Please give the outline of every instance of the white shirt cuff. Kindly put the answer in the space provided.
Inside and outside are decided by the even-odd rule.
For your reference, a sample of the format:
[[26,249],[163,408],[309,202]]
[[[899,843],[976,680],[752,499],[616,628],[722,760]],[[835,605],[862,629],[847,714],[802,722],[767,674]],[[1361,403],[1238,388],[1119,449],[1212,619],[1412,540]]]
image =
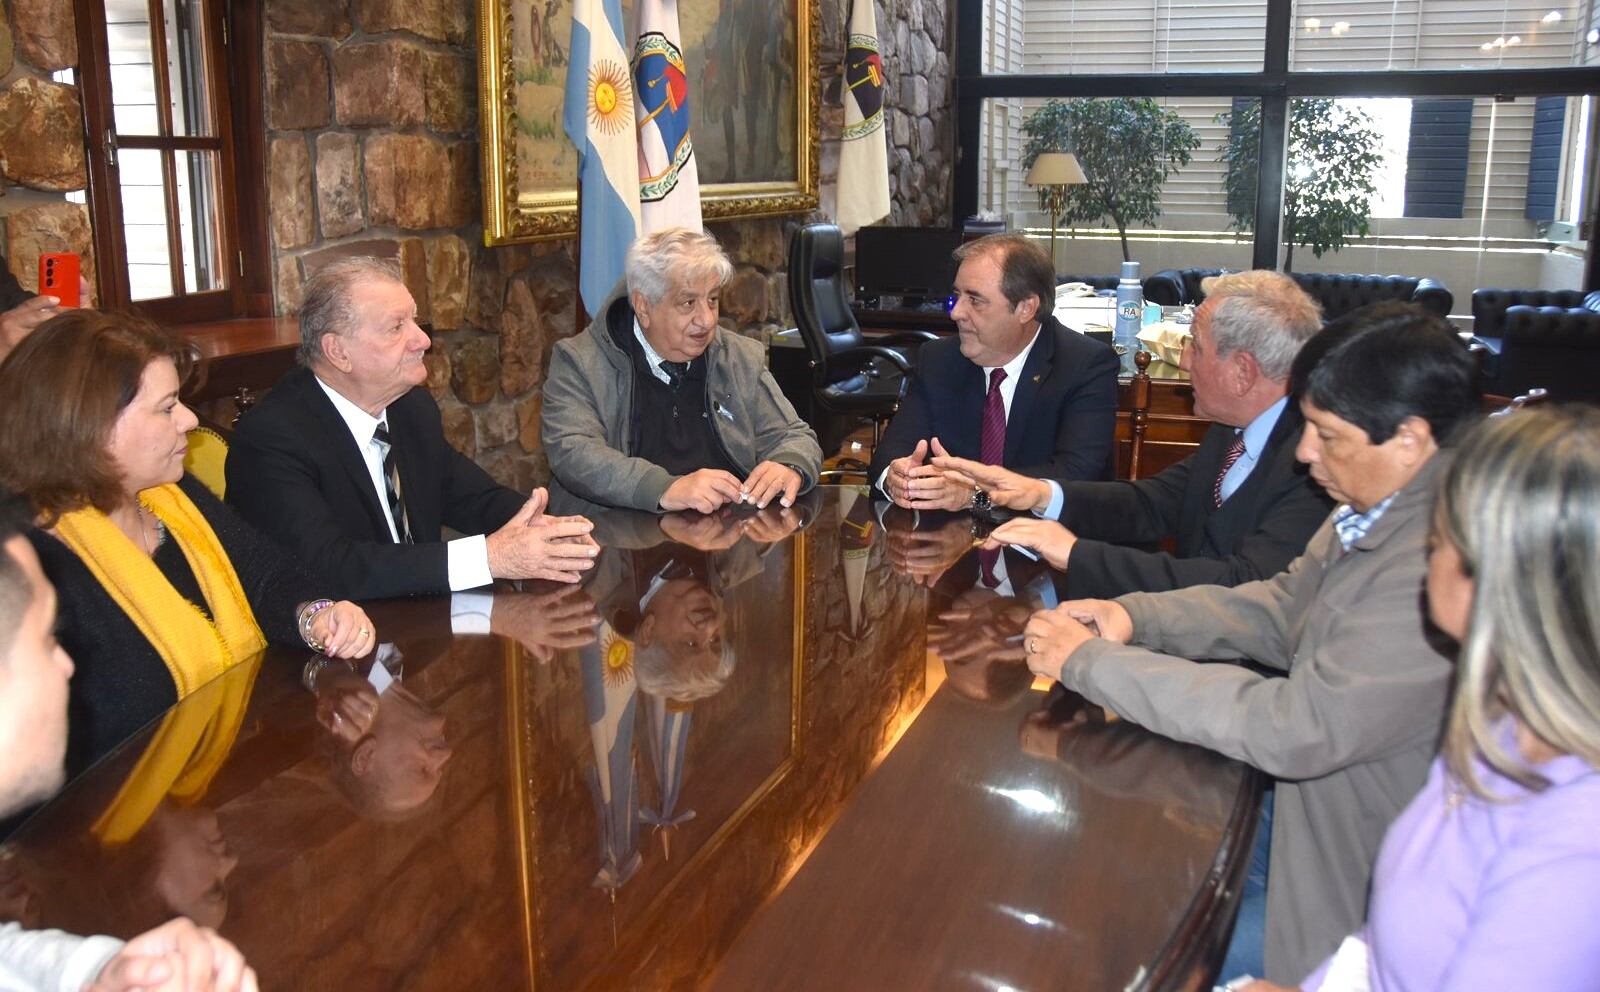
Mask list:
[[1051,499],[1046,509],[1042,512],[1035,510],[1034,515],[1044,519],[1059,520],[1064,508],[1064,492],[1062,487],[1056,480],[1045,480],[1051,489]]
[[453,594],[451,598],[451,629],[453,634],[460,635],[471,634],[486,635],[491,633],[491,616],[494,596],[489,593],[465,592]]
[[490,585],[494,579],[489,568],[486,538],[483,534],[447,541],[447,568],[449,585],[452,592]]

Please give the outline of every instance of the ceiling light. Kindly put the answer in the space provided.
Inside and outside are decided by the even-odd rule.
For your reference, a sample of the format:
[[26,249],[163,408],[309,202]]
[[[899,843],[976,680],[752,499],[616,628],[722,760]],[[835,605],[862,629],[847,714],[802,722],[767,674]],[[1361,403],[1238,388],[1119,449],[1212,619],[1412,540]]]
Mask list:
[[1587,31],[1585,38],[1586,42],[1591,45],[1600,43],[1600,29],[1592,28]]
[[1484,52],[1492,52],[1495,46],[1494,46],[1493,42],[1486,42],[1480,45],[1480,50]]
[[1519,36],[1513,36],[1506,40],[1506,46],[1513,46],[1518,45],[1522,42]]
[[1541,18],[1541,23],[1546,24],[1552,24],[1560,22],[1562,18],[1561,12],[1557,10],[1552,10]]
[[1320,30],[1321,26],[1321,18],[1311,17],[1304,19],[1303,23],[1305,30],[1313,32]]
[[1336,21],[1330,30],[1333,35],[1342,35],[1350,30],[1350,25],[1348,21]]

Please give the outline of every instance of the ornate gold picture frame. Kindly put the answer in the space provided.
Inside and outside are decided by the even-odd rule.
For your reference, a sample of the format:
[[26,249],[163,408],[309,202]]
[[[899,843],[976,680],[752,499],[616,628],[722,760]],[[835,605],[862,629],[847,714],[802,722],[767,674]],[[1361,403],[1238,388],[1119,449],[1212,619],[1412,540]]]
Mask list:
[[[818,150],[816,41],[819,15],[816,0],[679,0],[681,38],[688,70],[695,151],[701,181],[703,216],[708,220],[806,212],[818,206]],[[577,227],[576,185],[577,153],[561,128],[572,0],[482,0],[480,7],[480,122],[483,177],[484,240],[491,245],[572,237]],[[624,24],[631,23],[632,0],[624,0]]]

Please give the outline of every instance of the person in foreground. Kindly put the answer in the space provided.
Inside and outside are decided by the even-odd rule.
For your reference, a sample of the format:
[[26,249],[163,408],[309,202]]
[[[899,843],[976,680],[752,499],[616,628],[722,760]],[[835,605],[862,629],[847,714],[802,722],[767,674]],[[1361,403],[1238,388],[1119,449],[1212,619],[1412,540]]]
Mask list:
[[[1442,747],[1424,787],[1389,830],[1378,858],[1366,925],[1301,984],[1307,992],[1365,989],[1538,990],[1545,992],[1592,990],[1600,979],[1600,833],[1600,563],[1600,515],[1593,502],[1600,485],[1600,410],[1574,407],[1520,412],[1488,421],[1467,436],[1445,480],[1432,525],[1427,581],[1428,614],[1436,625],[1460,643],[1455,692]],[[1245,987],[1253,992],[1271,992],[1283,987],[1262,980]]]
[[[0,495],[0,818],[43,800],[62,786],[67,730],[68,683],[74,664],[55,637],[56,596],[29,541],[21,535],[29,514],[20,501]],[[0,923],[0,989],[51,992],[129,992],[146,989],[233,992],[254,992],[257,979],[235,947],[212,931],[179,917],[125,943],[108,936],[80,937],[57,930],[29,931],[14,923]]]
[[[299,367],[286,374],[264,400],[240,419],[226,460],[227,500],[249,521],[293,551],[315,572],[329,577],[340,595],[364,599],[444,593],[488,585],[494,578],[540,578],[575,583],[597,552],[586,519],[545,516],[547,492],[537,488],[529,498],[494,481],[481,467],[447,443],[437,405],[422,386],[428,374],[422,358],[432,342],[416,322],[416,304],[392,262],[361,256],[326,265],[306,285],[300,316]],[[444,526],[466,536],[443,541]]]
[[[1384,830],[1424,782],[1443,721],[1451,668],[1423,614],[1424,545],[1435,492],[1450,454],[1441,450],[1478,412],[1475,364],[1443,322],[1411,304],[1375,304],[1339,319],[1323,332],[1343,339],[1315,366],[1300,404],[1307,423],[1298,451],[1313,476],[1341,505],[1311,539],[1304,554],[1274,578],[1230,588],[1207,586],[1105,600],[1076,600],[1030,617],[1023,641],[1033,670],[1155,732],[1247,762],[1277,779],[1265,893],[1264,977],[1282,982],[1306,974],[1361,922],[1371,870]],[[1262,935],[1242,912],[1225,977],[1264,973],[1250,945]],[[1201,663],[1187,659],[1252,660],[1270,673],[1234,664]]]
[[[1292,368],[1303,344],[1321,329],[1320,307],[1290,277],[1271,271],[1250,271],[1209,279],[1206,299],[1197,311],[1181,366],[1191,374],[1195,414],[1214,421],[1195,453],[1151,477],[1130,481],[1065,481],[1037,479],[965,459],[934,458],[935,466],[956,472],[959,483],[984,488],[995,505],[1034,514],[1005,522],[990,535],[989,544],[1030,546],[1063,575],[1058,583],[1065,598],[1105,597],[1138,591],[1153,592],[1204,584],[1234,585],[1275,575],[1300,553],[1333,506],[1293,454],[1305,424],[1295,399],[1288,394]],[[1177,553],[1128,545],[1147,545],[1171,539]]]
[[958,482],[928,461],[931,457],[948,455],[1006,467],[1023,476],[1070,480],[1107,479],[1112,464],[1117,403],[1118,358],[1112,349],[1064,326],[1054,317],[1055,275],[1047,254],[1023,234],[998,234],[963,244],[953,254],[958,264],[951,316],[960,334],[921,346],[909,392],[874,452],[869,476],[885,497],[908,509],[962,510],[974,501],[974,486]]
[[602,505],[652,511],[696,510],[707,514],[730,502],[765,507],[774,499],[786,508],[818,481],[822,455],[815,433],[797,414],[766,367],[765,349],[758,341],[718,330],[719,294],[734,272],[731,261],[712,236],[681,228],[669,228],[638,239],[629,247],[626,260],[627,296],[616,299],[583,333],[555,344],[544,392],[542,436],[553,476],[574,495]]
[[247,526],[183,469],[187,433],[198,421],[177,397],[191,358],[185,343],[143,319],[77,310],[45,322],[0,364],[0,481],[32,502],[42,527],[28,535],[61,599],[61,639],[78,665],[72,684],[72,730],[67,769],[74,775],[195,689],[265,648],[268,643],[307,646],[340,658],[366,655],[377,641],[371,621],[355,604],[319,598],[310,580],[270,542]]

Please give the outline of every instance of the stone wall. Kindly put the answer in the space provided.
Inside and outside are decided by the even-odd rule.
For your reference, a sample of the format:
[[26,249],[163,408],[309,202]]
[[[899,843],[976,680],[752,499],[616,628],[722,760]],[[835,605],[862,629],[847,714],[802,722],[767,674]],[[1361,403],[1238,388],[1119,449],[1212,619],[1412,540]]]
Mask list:
[[[329,259],[363,252],[396,258],[434,336],[428,385],[440,405],[449,439],[505,483],[524,490],[547,480],[548,467],[539,442],[541,390],[551,346],[576,330],[573,241],[489,248],[482,246],[474,3],[470,0],[266,0],[265,94],[268,135],[268,190],[276,301],[281,313],[296,310],[305,277]],[[887,75],[894,224],[939,225],[949,223],[953,114],[949,93],[947,0],[876,0]],[[834,98],[821,101],[821,214],[709,224],[737,264],[737,274],[723,295],[723,326],[763,338],[790,322],[784,268],[788,232],[795,223],[832,213],[842,119],[837,96],[844,47],[846,0],[820,0],[819,88]]]
[[88,212],[85,206],[67,201],[64,194],[86,189],[87,177],[79,95],[76,86],[54,82],[50,74],[77,65],[77,47],[72,0],[5,0],[0,17],[0,208],[0,251],[21,284],[29,290],[37,289],[38,257],[43,252],[75,252],[81,257],[84,276],[94,285],[94,256]]

